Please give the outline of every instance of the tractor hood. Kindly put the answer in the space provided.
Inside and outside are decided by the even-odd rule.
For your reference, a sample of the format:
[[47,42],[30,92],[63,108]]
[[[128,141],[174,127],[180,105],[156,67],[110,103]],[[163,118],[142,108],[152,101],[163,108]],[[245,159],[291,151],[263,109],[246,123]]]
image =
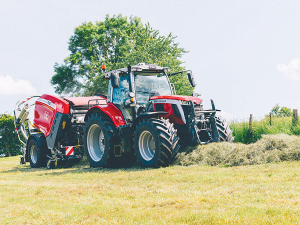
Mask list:
[[150,98],[150,100],[167,99],[176,100],[187,101],[191,101],[189,100],[193,101],[193,103],[198,105],[202,103],[203,100],[197,97],[190,96],[174,95],[165,95],[163,96],[154,96]]

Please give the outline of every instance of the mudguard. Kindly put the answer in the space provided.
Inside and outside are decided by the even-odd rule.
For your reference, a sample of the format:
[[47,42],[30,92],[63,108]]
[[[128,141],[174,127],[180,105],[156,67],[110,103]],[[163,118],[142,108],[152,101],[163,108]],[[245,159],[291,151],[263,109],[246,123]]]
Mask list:
[[99,112],[99,111],[103,113],[109,117],[112,121],[114,123],[115,127],[119,127],[123,125],[126,125],[126,123],[122,114],[120,110],[112,103],[107,103],[109,104],[97,105],[90,108],[85,116],[84,121],[86,121],[89,115],[93,114],[91,113]]

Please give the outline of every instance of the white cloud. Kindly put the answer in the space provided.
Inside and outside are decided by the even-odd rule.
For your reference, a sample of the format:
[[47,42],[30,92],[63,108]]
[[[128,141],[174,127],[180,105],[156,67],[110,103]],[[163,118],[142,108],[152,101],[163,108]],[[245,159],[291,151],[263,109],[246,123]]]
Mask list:
[[294,59],[287,65],[283,64],[278,64],[277,66],[277,70],[283,73],[288,79],[295,80],[300,80],[300,59],[298,58]]
[[35,89],[29,81],[25,80],[15,79],[10,76],[11,75],[6,75],[4,76],[0,76],[0,96],[7,95],[33,95],[37,93],[36,89]]

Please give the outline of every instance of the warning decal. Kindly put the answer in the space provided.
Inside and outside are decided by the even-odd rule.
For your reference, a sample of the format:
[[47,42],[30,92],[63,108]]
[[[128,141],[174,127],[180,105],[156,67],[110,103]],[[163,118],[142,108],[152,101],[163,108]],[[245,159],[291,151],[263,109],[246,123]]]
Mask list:
[[74,155],[74,147],[72,146],[68,146],[70,147],[65,147],[65,150],[66,156]]

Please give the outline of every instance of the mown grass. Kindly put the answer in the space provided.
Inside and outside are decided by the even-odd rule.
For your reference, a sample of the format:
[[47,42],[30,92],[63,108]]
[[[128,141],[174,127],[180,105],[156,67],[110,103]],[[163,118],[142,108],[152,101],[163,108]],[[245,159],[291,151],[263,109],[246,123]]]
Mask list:
[[275,135],[262,135],[261,139],[255,143],[249,144],[221,142],[219,143],[213,143],[206,145],[200,145],[196,147],[189,147],[183,150],[175,164],[187,166],[190,165],[207,165],[216,166],[218,165],[227,167],[231,166],[254,165],[286,161],[300,161],[300,138],[299,136],[283,134],[277,134]]
[[234,139],[235,137],[234,142],[238,142],[246,144],[253,143],[260,139],[261,138],[263,134],[279,134],[281,133],[291,135],[300,135],[300,123],[298,122],[297,124],[293,124],[292,119],[292,117],[272,117],[271,121],[271,125],[270,123],[270,119],[271,118],[267,117],[261,120],[255,120],[253,121],[252,130],[252,136],[250,135],[249,126],[249,122],[232,122],[230,125],[231,130],[232,128]]
[[238,167],[184,166],[175,166],[157,169],[142,169],[138,167],[114,169],[93,169],[86,166],[48,170],[44,168],[36,169],[31,169],[29,165],[18,165],[19,157],[0,158],[0,224],[300,224],[300,162],[287,162]]

